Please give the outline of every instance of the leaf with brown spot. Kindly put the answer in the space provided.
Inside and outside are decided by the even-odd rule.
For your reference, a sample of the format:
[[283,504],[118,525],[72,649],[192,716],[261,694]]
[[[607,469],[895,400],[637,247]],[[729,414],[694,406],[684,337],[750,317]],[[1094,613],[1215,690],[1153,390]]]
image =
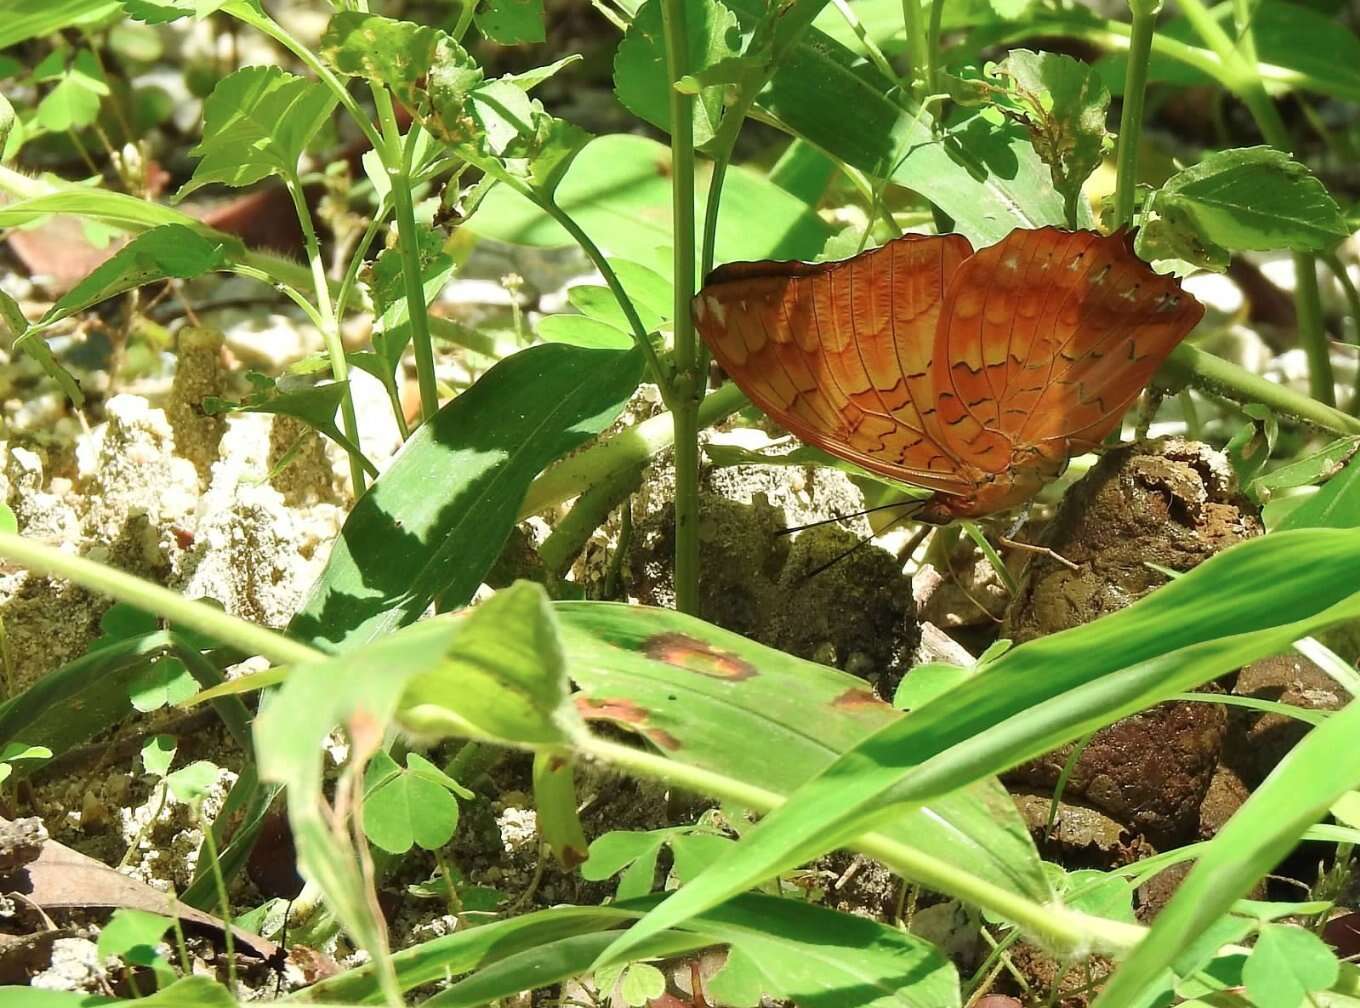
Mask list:
[[701,640],[678,633],[664,633],[647,640],[644,650],[648,656],[667,664],[717,678],[739,681],[758,675],[756,668],[730,652],[720,650]]

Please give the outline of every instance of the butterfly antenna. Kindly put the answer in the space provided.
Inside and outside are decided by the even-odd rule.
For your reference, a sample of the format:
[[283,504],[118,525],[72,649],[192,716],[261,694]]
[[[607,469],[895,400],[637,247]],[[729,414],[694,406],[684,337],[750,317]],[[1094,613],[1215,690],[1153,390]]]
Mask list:
[[856,512],[832,517],[797,526],[786,527],[777,531],[775,535],[786,535],[866,515],[880,511],[900,507],[919,505],[921,501],[912,500],[897,502],[881,505]]
[[[861,538],[853,545],[807,573],[799,579],[799,583],[803,583],[820,574],[849,556],[871,541],[878,533],[872,533]],[[911,513],[907,512],[894,518],[881,532],[890,531],[894,526],[911,517]],[[888,505],[884,507],[911,505],[921,506],[923,501],[900,502],[894,505]],[[881,507],[868,510],[873,511],[884,509]]]

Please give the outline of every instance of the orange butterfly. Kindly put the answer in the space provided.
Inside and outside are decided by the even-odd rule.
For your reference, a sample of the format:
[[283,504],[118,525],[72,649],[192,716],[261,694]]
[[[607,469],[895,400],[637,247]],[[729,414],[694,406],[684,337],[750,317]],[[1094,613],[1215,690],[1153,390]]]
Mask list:
[[1110,236],[1048,227],[1015,230],[999,243],[975,253],[965,237],[907,235],[847,260],[816,264],[774,261],[726,264],[712,272],[692,304],[696,325],[718,362],[755,404],[800,438],[877,474],[936,491],[918,517],[937,523],[1004,510],[1028,499],[1065,468],[1069,458],[1098,446],[1173,348],[1195,327],[1205,310],[1174,278],[1159,276],[1134,255],[1127,232]]

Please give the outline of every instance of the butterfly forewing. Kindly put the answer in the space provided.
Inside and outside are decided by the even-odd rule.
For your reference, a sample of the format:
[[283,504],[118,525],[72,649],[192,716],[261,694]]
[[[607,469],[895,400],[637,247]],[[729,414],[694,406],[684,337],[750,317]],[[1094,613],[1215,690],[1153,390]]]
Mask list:
[[694,302],[694,318],[717,361],[757,405],[800,438],[882,474],[952,494],[967,493],[970,483],[958,472],[958,460],[943,449],[933,416],[936,396],[931,358],[937,321],[949,279],[972,250],[964,238],[953,235],[937,237],[907,236],[844,262],[815,264],[773,262],[732,264],[715,270]]

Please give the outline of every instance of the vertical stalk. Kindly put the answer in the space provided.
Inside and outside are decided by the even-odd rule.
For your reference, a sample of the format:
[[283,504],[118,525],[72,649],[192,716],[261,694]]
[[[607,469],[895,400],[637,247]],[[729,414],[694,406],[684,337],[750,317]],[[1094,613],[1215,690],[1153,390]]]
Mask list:
[[672,147],[674,328],[675,379],[672,386],[674,434],[676,552],[674,578],[677,610],[697,614],[699,606],[698,494],[698,400],[703,384],[698,371],[698,344],[689,306],[695,290],[694,152],[692,126],[692,96],[680,92],[673,84],[686,73],[687,42],[684,0],[662,0],[662,12],[670,87],[669,102]]
[[921,0],[902,0],[903,25],[908,47],[909,66],[905,86],[909,94],[918,95],[920,86],[927,80],[928,46],[925,27],[922,20]]
[[[315,229],[300,181],[295,172],[285,177],[285,184],[293,203],[303,232],[306,251],[311,270],[321,328],[334,380],[343,383],[348,382],[348,366],[340,338],[339,325],[331,299],[330,289],[323,262]],[[365,472],[357,448],[359,444],[357,419],[350,390],[347,384],[340,406],[342,429],[356,449],[348,452],[349,467],[356,497],[361,496],[366,490]]]
[[408,313],[423,419],[428,421],[439,409],[432,343],[429,330],[410,178],[410,144],[404,146],[390,96],[380,86],[374,85],[373,94],[382,130],[383,144],[379,149],[390,180]]
[[925,84],[928,96],[940,93],[939,74],[939,52],[944,0],[932,0],[927,34],[926,51],[926,66]]
[[[1234,43],[1202,0],[1181,0],[1181,9],[1203,41],[1217,56],[1223,66],[1218,78],[1248,107],[1267,143],[1289,154],[1291,146],[1287,127],[1263,85],[1256,60],[1250,9],[1240,0],[1234,0],[1234,14],[1240,39]],[[1309,362],[1310,395],[1325,405],[1335,405],[1334,384],[1317,283],[1315,258],[1311,253],[1295,252],[1293,257],[1296,279],[1294,295],[1299,339]]]
[[1132,27],[1116,156],[1116,187],[1113,223],[1115,231],[1132,224],[1137,180],[1138,147],[1140,139],[1149,62],[1156,18],[1161,6],[1161,0],[1130,0]]

